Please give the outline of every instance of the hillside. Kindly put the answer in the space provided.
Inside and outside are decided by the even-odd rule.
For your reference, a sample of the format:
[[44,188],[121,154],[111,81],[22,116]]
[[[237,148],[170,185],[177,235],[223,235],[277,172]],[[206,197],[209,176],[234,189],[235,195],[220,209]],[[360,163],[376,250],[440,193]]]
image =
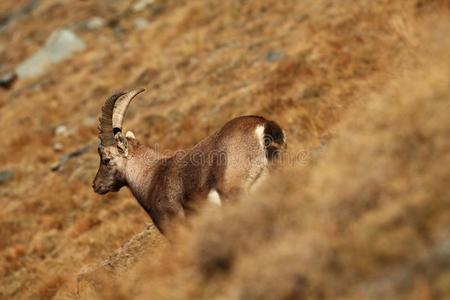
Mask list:
[[[450,226],[449,180],[450,102],[450,16],[448,0],[418,1],[338,1],[215,1],[97,1],[20,1],[0,3],[0,75],[9,73],[42,48],[55,30],[68,28],[86,45],[61,62],[49,64],[39,76],[20,77],[8,88],[0,88],[0,124],[5,133],[0,158],[0,171],[5,179],[0,182],[0,299],[116,299],[371,299],[444,299],[449,296]],[[170,245],[155,229],[127,190],[101,197],[92,192],[91,183],[98,166],[96,121],[101,104],[114,91],[144,86],[148,91],[130,107],[125,124],[143,143],[170,150],[190,147],[234,116],[256,113],[278,121],[287,131],[289,150],[284,166],[263,189],[236,204],[219,209],[207,209],[179,231],[177,239]],[[57,170],[51,170],[62,156],[78,151]]]

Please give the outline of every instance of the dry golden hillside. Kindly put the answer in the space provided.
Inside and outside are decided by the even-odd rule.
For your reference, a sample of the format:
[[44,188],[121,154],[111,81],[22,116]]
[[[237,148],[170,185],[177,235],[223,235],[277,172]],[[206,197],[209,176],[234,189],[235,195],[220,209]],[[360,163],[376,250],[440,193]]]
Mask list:
[[[450,179],[450,10],[448,0],[335,1],[329,0],[199,1],[99,1],[26,0],[0,2],[0,75],[6,74],[42,48],[53,31],[66,27],[85,43],[85,48],[72,54],[67,60],[49,65],[40,76],[20,77],[8,88],[0,88],[0,125],[4,132],[0,168],[4,178],[0,183],[0,299],[445,299],[450,297],[450,208],[448,183]],[[180,229],[177,237],[171,244],[154,229],[148,218],[127,190],[101,197],[93,193],[90,185],[98,166],[96,119],[102,102],[115,91],[144,86],[148,91],[129,108],[125,127],[132,130],[143,143],[170,150],[190,147],[234,116],[256,113],[278,121],[287,132],[289,148],[284,164],[263,188],[236,204],[217,209],[206,209]],[[56,170],[51,169],[65,154],[80,151]]]

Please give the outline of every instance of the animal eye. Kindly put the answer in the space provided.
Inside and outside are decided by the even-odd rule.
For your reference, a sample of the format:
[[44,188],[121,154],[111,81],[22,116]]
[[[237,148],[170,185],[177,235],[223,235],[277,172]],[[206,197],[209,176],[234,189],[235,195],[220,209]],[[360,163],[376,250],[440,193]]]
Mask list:
[[110,160],[111,159],[107,158],[102,161],[104,165],[105,165],[109,164]]

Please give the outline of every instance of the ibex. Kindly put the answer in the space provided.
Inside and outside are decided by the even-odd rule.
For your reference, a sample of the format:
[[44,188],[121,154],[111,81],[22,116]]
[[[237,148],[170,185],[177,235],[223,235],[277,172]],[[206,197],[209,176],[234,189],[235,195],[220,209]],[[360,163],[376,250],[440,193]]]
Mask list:
[[92,185],[95,192],[101,194],[119,191],[121,187],[127,186],[139,203],[149,215],[158,229],[164,233],[173,219],[183,217],[203,199],[218,203],[230,201],[251,188],[262,176],[272,163],[278,159],[282,150],[286,147],[285,136],[279,125],[260,116],[242,116],[231,120],[218,131],[207,137],[189,150],[179,151],[170,156],[164,156],[156,151],[141,144],[130,131],[124,136],[122,132],[123,119],[131,100],[144,89],[117,93],[108,98],[102,108],[98,126],[100,143],[98,150],[100,158],[100,166]]

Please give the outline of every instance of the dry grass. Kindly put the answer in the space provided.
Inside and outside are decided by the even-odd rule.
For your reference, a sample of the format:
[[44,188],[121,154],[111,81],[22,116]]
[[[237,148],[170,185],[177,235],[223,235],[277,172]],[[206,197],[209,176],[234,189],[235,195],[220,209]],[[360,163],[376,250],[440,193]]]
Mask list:
[[[450,62],[450,40],[442,41],[437,50],[434,38],[429,41],[434,49],[418,59],[419,66],[409,69],[408,76],[400,75],[382,90],[371,95],[366,103],[359,105],[348,112],[349,118],[338,127],[339,136],[332,140],[328,149],[311,169],[286,169],[260,192],[237,204],[215,212],[209,211],[198,217],[171,250],[156,262],[151,257],[142,259],[141,264],[119,279],[121,293],[139,299],[154,296],[160,299],[446,299],[450,294],[448,287],[450,254],[449,186],[450,172],[445,166],[450,165],[450,71],[446,62]],[[448,25],[435,31],[438,36],[449,29]],[[110,299],[111,293],[107,292],[105,299]]]
[[[180,298],[303,299],[377,299],[381,298],[438,299],[448,295],[449,204],[447,199],[449,132],[449,84],[448,3],[444,1],[341,1],[338,6],[334,1],[157,1],[140,13],[129,11],[127,2],[74,1],[63,5],[59,1],[47,0],[26,18],[13,21],[0,36],[0,59],[9,69],[39,48],[53,29],[69,25],[87,42],[87,50],[61,64],[55,65],[39,78],[18,82],[11,91],[0,90],[0,123],[5,134],[0,155],[0,167],[14,170],[13,181],[0,186],[0,298],[75,298],[77,273],[84,266],[108,259],[112,266],[103,266],[86,298]],[[150,91],[130,108],[126,126],[146,143],[170,149],[190,146],[233,116],[258,113],[277,120],[287,129],[290,152],[313,151],[314,161],[282,171],[264,191],[222,211],[206,211],[181,232],[179,242],[167,247],[153,229],[122,249],[114,252],[145,225],[148,219],[127,191],[104,197],[94,195],[89,186],[98,165],[95,150],[72,160],[55,174],[48,170],[61,154],[51,148],[55,142],[61,143],[67,152],[96,141],[95,119],[102,100],[115,90],[144,85]],[[78,24],[95,15],[104,17],[110,25],[92,33]],[[133,20],[140,16],[151,20],[147,29],[133,29]],[[63,123],[70,128],[68,136],[56,136],[53,128]],[[134,268],[137,254],[146,257]],[[6,12],[14,6],[2,4]]]

